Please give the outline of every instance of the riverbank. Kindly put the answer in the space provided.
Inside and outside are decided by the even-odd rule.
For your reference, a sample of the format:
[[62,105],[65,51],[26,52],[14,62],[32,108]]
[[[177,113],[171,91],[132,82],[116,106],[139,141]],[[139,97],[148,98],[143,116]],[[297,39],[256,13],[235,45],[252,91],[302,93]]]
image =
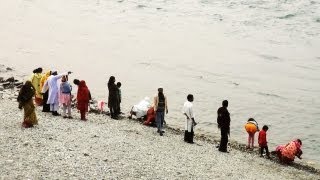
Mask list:
[[39,107],[36,112],[39,120],[39,125],[30,129],[21,128],[23,112],[19,110],[14,99],[5,98],[0,101],[1,124],[0,129],[0,156],[2,160],[0,166],[1,179],[37,179],[41,178],[48,179],[226,179],[257,179],[263,177],[267,179],[319,179],[319,173],[299,169],[291,166],[284,166],[277,163],[260,157],[256,154],[245,153],[233,147],[230,153],[219,153],[212,143],[200,137],[196,139],[196,144],[191,145],[183,142],[183,136],[177,131],[169,128],[163,137],[159,136],[154,128],[147,127],[128,119],[112,120],[106,115],[90,113],[87,122],[80,121],[79,114],[73,109],[74,119],[70,120],[52,116],[51,114],[42,113]]

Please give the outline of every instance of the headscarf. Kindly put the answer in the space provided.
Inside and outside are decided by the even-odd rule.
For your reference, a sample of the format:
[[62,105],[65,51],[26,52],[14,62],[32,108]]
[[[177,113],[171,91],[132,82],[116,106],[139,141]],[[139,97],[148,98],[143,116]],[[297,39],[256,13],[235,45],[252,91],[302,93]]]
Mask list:
[[77,100],[78,101],[90,102],[89,101],[89,90],[84,80],[81,80],[78,87]]
[[51,74],[51,71],[47,71],[49,72],[46,72],[44,76],[43,75],[40,81],[40,90],[42,91],[44,85],[48,78]]
[[294,140],[295,145],[298,150],[302,149],[301,148],[301,143],[300,145],[301,139],[299,143],[299,141],[297,138],[296,140]]
[[17,98],[17,100],[22,106],[26,103],[31,99],[32,99],[35,94],[35,90],[36,91],[34,87],[31,82],[32,81],[26,81],[26,83],[24,84],[20,90],[19,94]]

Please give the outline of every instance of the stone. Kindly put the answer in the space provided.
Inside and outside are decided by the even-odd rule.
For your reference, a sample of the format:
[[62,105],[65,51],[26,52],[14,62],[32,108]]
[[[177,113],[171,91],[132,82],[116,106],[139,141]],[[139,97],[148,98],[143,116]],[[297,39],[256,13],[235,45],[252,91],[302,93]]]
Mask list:
[[24,146],[28,146],[29,144],[28,140],[27,142],[26,140],[23,144]]

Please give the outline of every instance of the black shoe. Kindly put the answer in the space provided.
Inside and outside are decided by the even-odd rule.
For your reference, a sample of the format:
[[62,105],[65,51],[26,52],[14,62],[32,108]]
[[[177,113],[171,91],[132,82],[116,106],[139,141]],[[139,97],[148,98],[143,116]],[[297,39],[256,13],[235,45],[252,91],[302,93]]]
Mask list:
[[164,133],[160,132],[160,136],[163,136],[163,134]]
[[60,116],[60,114],[56,111],[55,111],[51,113],[53,114],[51,115],[56,116]]
[[158,128],[157,133],[160,133],[160,130]]
[[219,149],[220,152],[229,153],[227,150],[221,150]]

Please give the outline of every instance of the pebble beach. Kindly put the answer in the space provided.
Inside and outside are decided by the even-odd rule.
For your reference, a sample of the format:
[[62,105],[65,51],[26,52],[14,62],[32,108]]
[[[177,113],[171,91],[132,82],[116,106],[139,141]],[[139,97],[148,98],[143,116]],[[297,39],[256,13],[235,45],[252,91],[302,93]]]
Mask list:
[[166,130],[165,136],[160,137],[154,128],[143,126],[139,122],[127,119],[117,120],[112,120],[104,114],[89,114],[87,122],[81,121],[78,113],[74,109],[73,114],[74,119],[65,119],[41,112],[41,107],[36,108],[39,124],[33,128],[27,129],[22,128],[23,111],[18,109],[16,99],[3,98],[0,102],[0,150],[0,179],[261,179],[319,179],[319,174],[297,169],[293,167],[285,166],[260,157],[254,154],[249,154],[233,149],[228,153],[220,153],[211,142],[197,140],[195,144],[188,144],[183,142],[183,136]]

